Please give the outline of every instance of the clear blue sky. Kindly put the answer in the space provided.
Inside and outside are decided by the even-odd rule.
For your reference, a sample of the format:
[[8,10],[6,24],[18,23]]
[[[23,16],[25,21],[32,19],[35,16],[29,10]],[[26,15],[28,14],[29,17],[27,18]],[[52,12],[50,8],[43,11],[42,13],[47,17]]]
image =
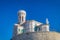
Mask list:
[[17,11],[22,9],[25,10],[26,10],[27,14],[27,20],[32,20],[33,19],[37,21],[45,23],[45,18],[48,18],[50,23],[50,28],[51,32],[54,28],[54,31],[59,32],[60,32],[60,1],[58,0],[0,0],[0,40],[10,40],[11,36],[12,38],[13,26],[15,22],[16,24],[18,20],[17,15]]

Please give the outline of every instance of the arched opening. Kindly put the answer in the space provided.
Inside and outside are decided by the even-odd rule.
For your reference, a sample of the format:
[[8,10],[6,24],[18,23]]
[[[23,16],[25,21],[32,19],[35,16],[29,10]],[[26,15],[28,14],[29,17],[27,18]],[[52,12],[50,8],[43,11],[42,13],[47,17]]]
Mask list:
[[34,30],[37,32],[38,31],[40,31],[40,27],[39,26],[35,26]]
[[24,17],[22,15],[22,23],[24,21]]

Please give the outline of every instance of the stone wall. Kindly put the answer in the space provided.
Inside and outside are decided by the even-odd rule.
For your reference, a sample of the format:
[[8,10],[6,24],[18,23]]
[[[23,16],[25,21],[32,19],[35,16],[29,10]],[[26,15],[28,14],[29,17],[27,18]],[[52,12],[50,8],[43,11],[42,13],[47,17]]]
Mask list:
[[14,39],[11,40],[60,40],[60,33],[54,32],[33,32],[31,33],[25,33],[18,35],[12,38]]

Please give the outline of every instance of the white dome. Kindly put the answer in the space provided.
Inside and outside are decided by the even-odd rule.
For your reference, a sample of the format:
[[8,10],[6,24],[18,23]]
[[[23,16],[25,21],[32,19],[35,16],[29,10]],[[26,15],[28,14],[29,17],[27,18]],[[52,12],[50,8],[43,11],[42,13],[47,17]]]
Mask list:
[[24,10],[20,10],[19,9],[18,14],[23,14],[21,13],[26,14],[26,11]]

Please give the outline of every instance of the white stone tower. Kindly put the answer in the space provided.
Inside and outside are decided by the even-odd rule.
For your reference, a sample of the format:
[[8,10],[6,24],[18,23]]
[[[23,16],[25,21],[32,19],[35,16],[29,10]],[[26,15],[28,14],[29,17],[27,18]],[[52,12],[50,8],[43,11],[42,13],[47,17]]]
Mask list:
[[20,24],[23,24],[25,22],[26,18],[26,11],[22,10],[19,10],[18,13],[18,19]]
[[26,12],[23,10],[19,10],[18,13],[18,23],[16,24],[14,24],[13,35],[14,36],[18,35],[19,34],[23,33],[23,28],[24,30],[23,26],[20,26],[25,22],[26,18],[25,19],[26,15]]

